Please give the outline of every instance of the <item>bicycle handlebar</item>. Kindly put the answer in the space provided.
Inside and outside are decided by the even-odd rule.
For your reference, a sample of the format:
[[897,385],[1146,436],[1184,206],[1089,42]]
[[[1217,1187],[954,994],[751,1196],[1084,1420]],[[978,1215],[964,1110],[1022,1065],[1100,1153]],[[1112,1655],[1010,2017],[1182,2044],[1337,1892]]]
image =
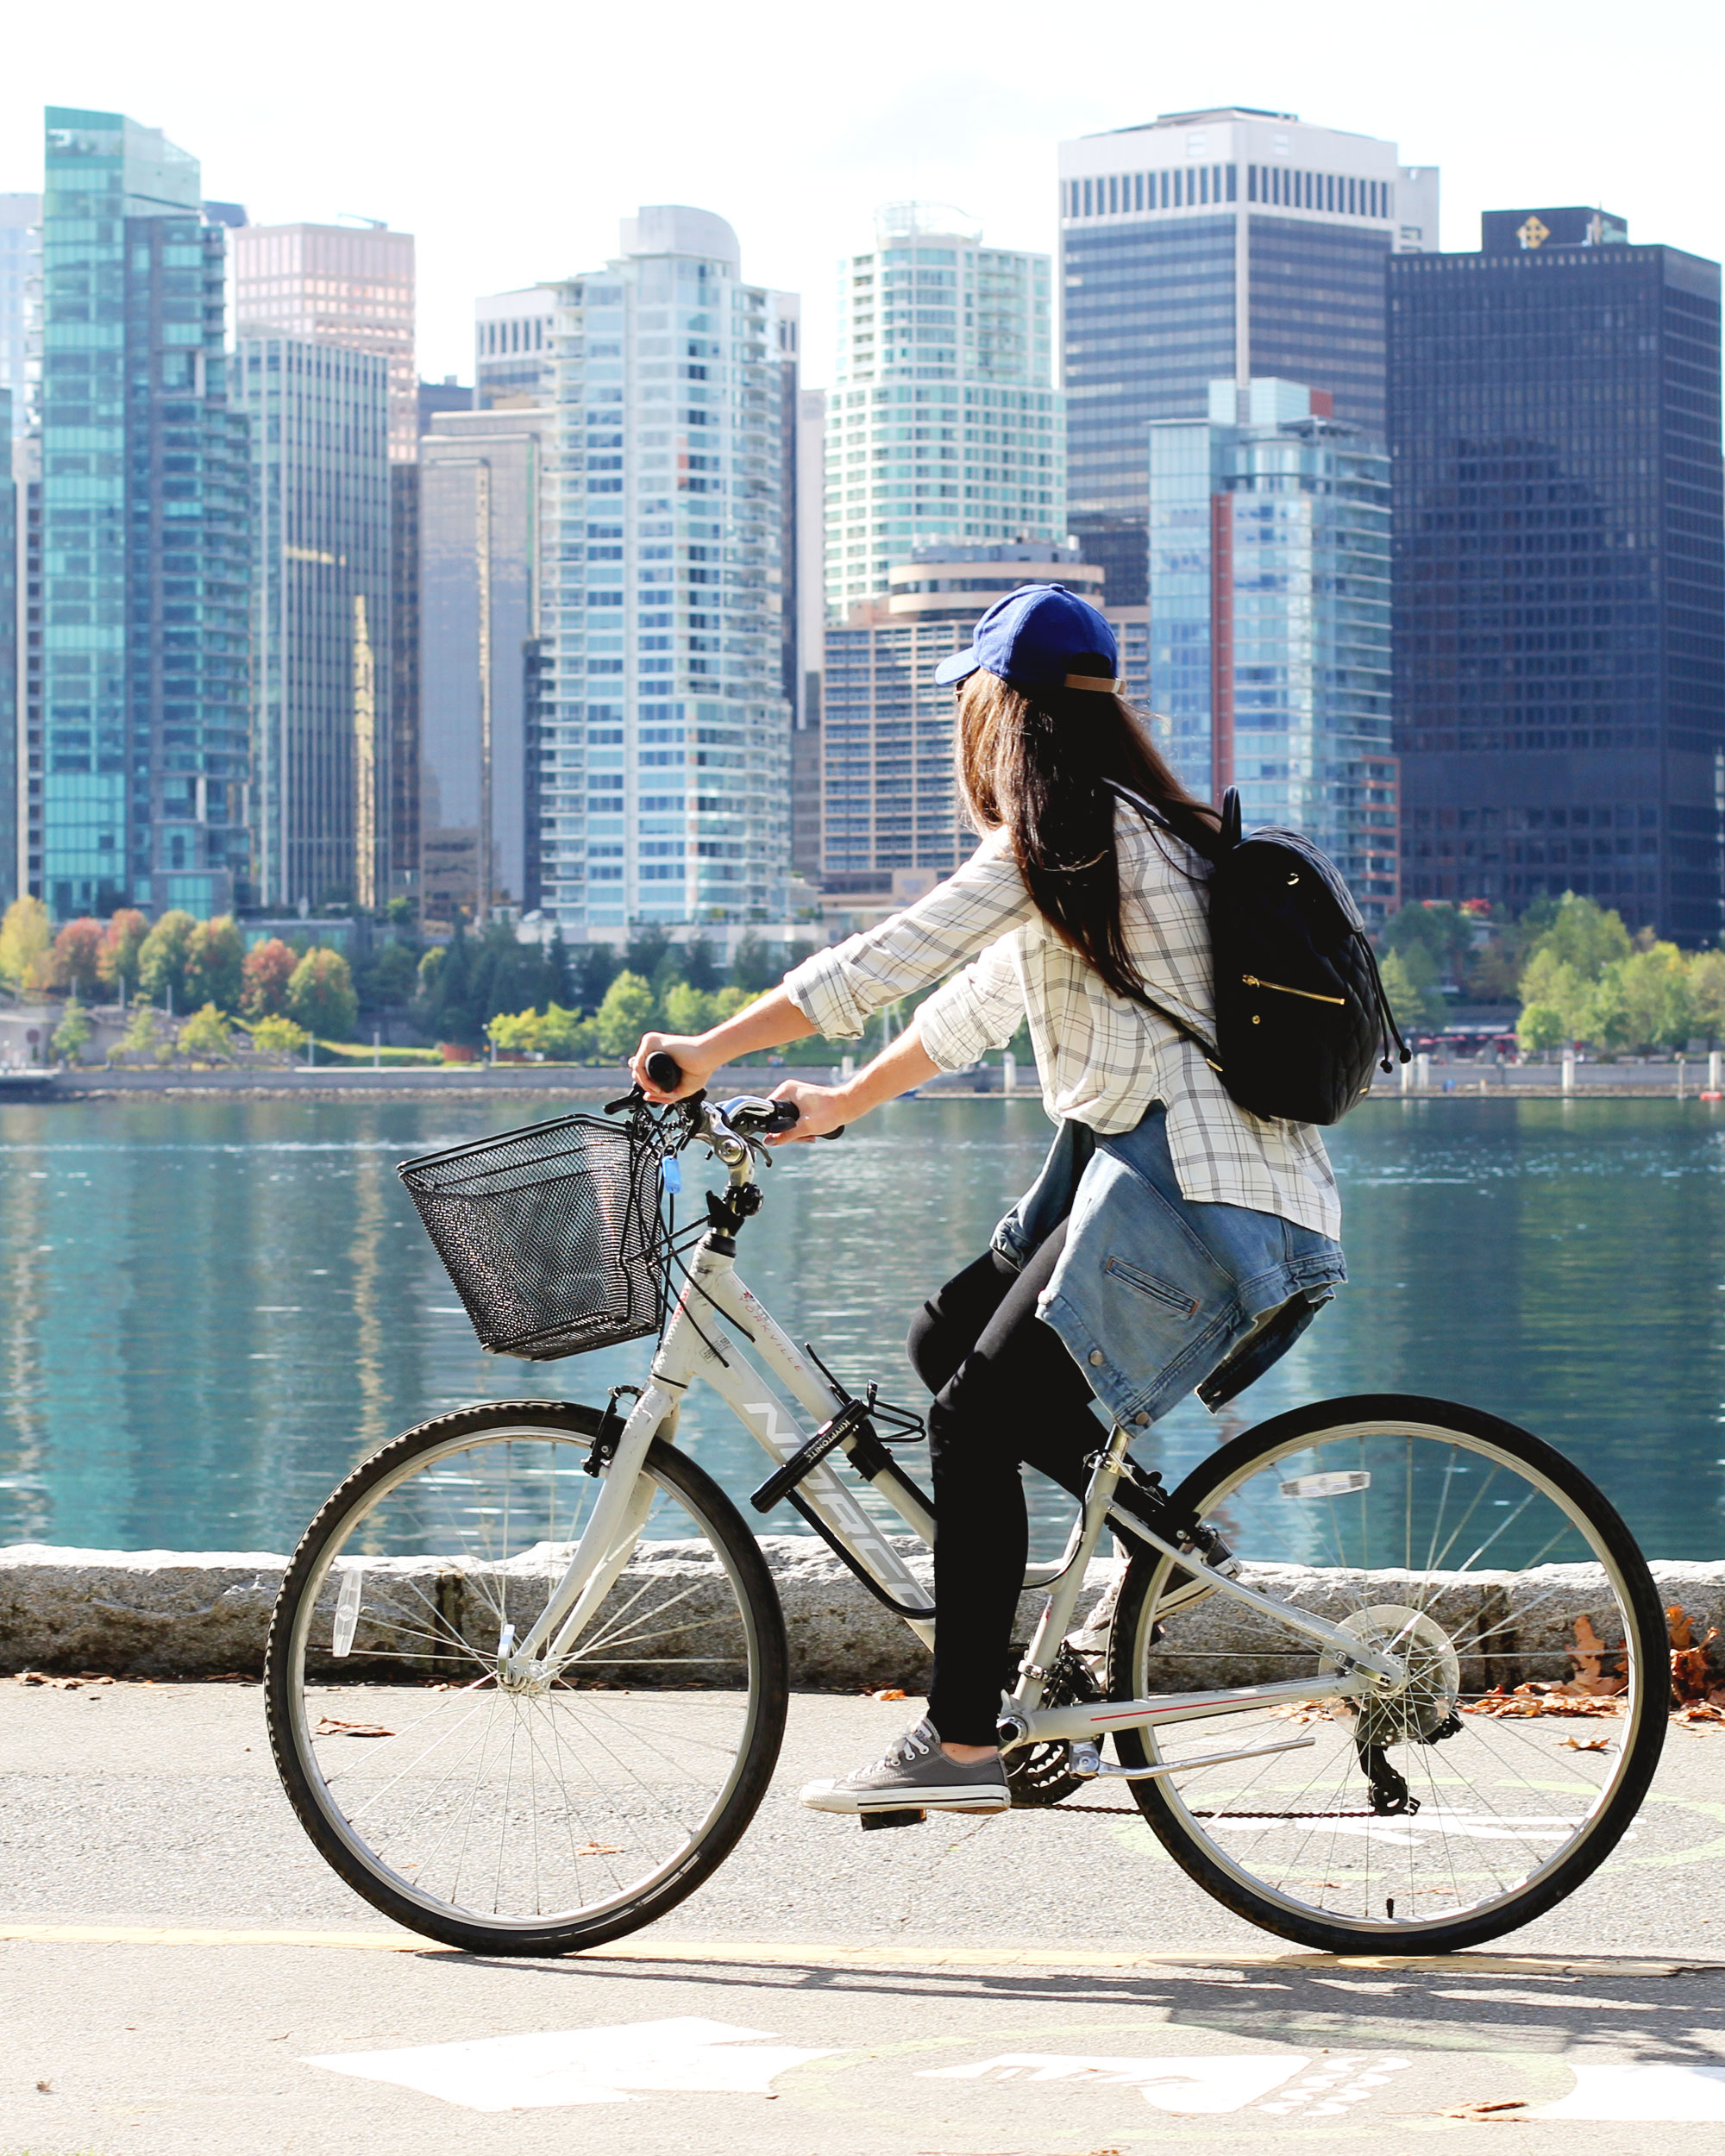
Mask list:
[[[801,1118],[795,1102],[776,1101],[770,1104],[770,1114],[757,1109],[746,1109],[728,1118],[739,1128],[746,1128],[768,1134],[783,1134],[794,1129]],[[647,1060],[646,1073],[652,1083],[664,1092],[674,1092],[683,1081],[683,1073],[674,1057],[666,1050],[655,1051]],[[820,1134],[823,1138],[836,1138],[843,1135],[844,1125],[836,1131]]]

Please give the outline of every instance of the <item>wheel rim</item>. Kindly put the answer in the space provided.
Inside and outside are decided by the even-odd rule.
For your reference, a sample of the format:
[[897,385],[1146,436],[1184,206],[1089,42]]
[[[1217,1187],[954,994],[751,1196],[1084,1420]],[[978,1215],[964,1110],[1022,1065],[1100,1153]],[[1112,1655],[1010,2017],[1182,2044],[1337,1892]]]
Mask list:
[[[499,1683],[499,1647],[527,1636],[604,1486],[586,1471],[588,1439],[524,1425],[450,1438],[363,1492],[325,1537],[297,1603],[288,1645],[288,1733],[317,1809],[345,1850],[387,1894],[436,1917],[505,1933],[551,1931],[637,1904],[682,1871],[719,1821],[746,1769],[759,1709],[759,1644],[744,1583],[695,1501],[662,1472],[643,1471],[651,1495],[633,1555],[585,1627],[577,1651],[547,1682]],[[340,1625],[352,1642],[336,1659]]]
[[[1201,1509],[1245,1564],[1246,1578],[1408,1655],[1414,1688],[1404,1700],[1285,1707],[1142,1733],[1144,1764],[1310,1737],[1308,1748],[1139,1784],[1148,1810],[1245,1893],[1294,1922],[1381,1936],[1483,1921],[1540,1894],[1557,1871],[1616,1825],[1611,1801],[1629,1772],[1636,1734],[1665,1673],[1646,1666],[1633,1598],[1619,1558],[1575,1497],[1537,1467],[1484,1436],[1421,1420],[1372,1417],[1289,1437],[1219,1480]],[[1149,1645],[1172,1564],[1162,1563],[1141,1603],[1132,1649],[1132,1691],[1141,1694],[1295,1678],[1325,1664],[1323,1653],[1214,1594],[1172,1608],[1160,1643]],[[1419,1803],[1417,1811],[1377,1813],[1359,1744],[1372,1745]],[[1446,1686],[1461,1695],[1446,1716]],[[1615,1713],[1589,1709],[1615,1697]]]

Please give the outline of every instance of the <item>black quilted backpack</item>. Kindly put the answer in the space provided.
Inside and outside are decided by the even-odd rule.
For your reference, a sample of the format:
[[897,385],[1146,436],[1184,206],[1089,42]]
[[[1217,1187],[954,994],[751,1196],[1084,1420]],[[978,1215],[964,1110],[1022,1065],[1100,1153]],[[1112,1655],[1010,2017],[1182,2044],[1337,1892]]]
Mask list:
[[1142,1000],[1201,1048],[1233,1101],[1259,1117],[1327,1125],[1337,1122],[1370,1088],[1373,1063],[1390,1072],[1392,1041],[1402,1063],[1411,1059],[1388,1002],[1362,918],[1343,877],[1322,851],[1300,833],[1268,828],[1243,834],[1239,793],[1231,787],[1223,797],[1220,832],[1184,829],[1136,795],[1115,787],[1120,797],[1210,858],[1208,901],[1214,975],[1215,1038],[1207,1039],[1150,996]]

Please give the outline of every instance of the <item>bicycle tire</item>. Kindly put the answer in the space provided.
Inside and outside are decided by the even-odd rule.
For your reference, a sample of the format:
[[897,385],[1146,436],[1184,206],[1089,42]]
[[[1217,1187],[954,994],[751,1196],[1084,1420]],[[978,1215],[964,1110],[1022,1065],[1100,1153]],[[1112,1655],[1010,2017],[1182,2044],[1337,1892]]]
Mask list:
[[[1621,1644],[1603,1641],[1626,1684],[1622,1720],[1587,1722],[1590,1744],[1602,1728],[1620,1739],[1617,1756],[1563,1849],[1549,1862],[1534,1864],[1525,1877],[1469,1901],[1465,1881],[1477,1875],[1450,1858],[1453,1893],[1441,1885],[1414,1885],[1414,1859],[1407,1859],[1410,1892],[1454,1904],[1427,1917],[1396,1914],[1401,1883],[1391,1895],[1387,1857],[1377,1886],[1386,1906],[1382,1915],[1352,1905],[1360,1894],[1358,1879],[1347,1877],[1348,1865],[1364,1862],[1371,1896],[1371,1846],[1375,1837],[1419,1846],[1418,1803],[1399,1818],[1383,1809],[1360,1733],[1371,1737],[1376,1703],[1364,1703],[1352,1740],[1356,1758],[1355,1801],[1365,1809],[1299,1810],[1286,1797],[1253,1809],[1238,1796],[1218,1798],[1224,1809],[1196,1810],[1171,1777],[1132,1783],[1138,1809],[1170,1855],[1213,1899],[1265,1929],[1309,1947],[1332,1952],[1448,1953],[1496,1938],[1545,1913],[1579,1887],[1610,1854],[1630,1827],[1652,1779],[1663,1743],[1670,1695],[1665,1624],[1657,1589],[1641,1552],[1615,1509],[1582,1471],[1549,1445],[1498,1417],[1453,1403],[1402,1395],[1357,1396],[1315,1403],[1270,1420],[1228,1443],[1192,1470],[1172,1495],[1173,1508],[1182,1516],[1212,1520],[1251,1572],[1255,1551],[1249,1545],[1272,1531],[1272,1507],[1256,1494],[1274,1476],[1297,1507],[1322,1477],[1281,1479],[1288,1465],[1308,1454],[1339,1466],[1347,1447],[1402,1435],[1409,1455],[1403,1503],[1411,1528],[1419,1481],[1413,1464],[1413,1437],[1432,1435],[1484,1465],[1495,1461],[1524,1474],[1530,1491],[1546,1494],[1554,1513],[1577,1521],[1576,1540],[1588,1543],[1605,1579],[1605,1607],[1616,1610],[1624,1628]],[[1567,1814],[1554,1810],[1543,1827],[1495,1809],[1490,1796],[1478,1797],[1490,1776],[1513,1772],[1529,1789],[1584,1789],[1587,1781],[1557,1783],[1554,1770],[1562,1752],[1544,1752],[1545,1778],[1530,1779],[1514,1758],[1503,1768],[1481,1733],[1545,1721],[1555,1744],[1564,1743],[1546,1717],[1552,1708],[1585,1706],[1576,1688],[1578,1670],[1592,1659],[1596,1687],[1616,1683],[1618,1676],[1601,1677],[1606,1658],[1543,1644],[1584,1589],[1580,1571],[1564,1580],[1554,1576],[1570,1562],[1566,1554],[1541,1589],[1551,1606],[1542,1616],[1537,1599],[1519,1617],[1498,1573],[1485,1570],[1446,1573],[1427,1565],[1430,1586],[1367,1587],[1367,1575],[1395,1568],[1361,1566],[1354,1587],[1348,1567],[1335,1574],[1364,1611],[1367,1595],[1390,1594],[1409,1613],[1439,1611],[1446,1621],[1477,1593],[1472,1633],[1457,1629],[1456,1668],[1477,1680],[1470,1705],[1465,1673],[1456,1677],[1449,1727],[1421,1727],[1411,1708],[1376,1733],[1386,1739],[1376,1758],[1394,1770],[1382,1793],[1392,1798],[1397,1757],[1407,1773],[1429,1781],[1440,1839],[1453,1831],[1475,1851],[1494,1841],[1561,1838]],[[1169,1559],[1138,1553],[1128,1564],[1111,1632],[1107,1663],[1109,1698],[1125,1699],[1188,1688],[1193,1662],[1206,1669],[1203,1683],[1220,1687],[1236,1681],[1226,1657],[1176,1642],[1172,1659],[1168,1646],[1177,1627],[1181,1640],[1191,1642],[1195,1626],[1214,1625],[1222,1601],[1212,1589],[1194,1601],[1189,1579],[1159,1635],[1160,1597],[1178,1570]],[[1320,1865],[1302,1856],[1286,1859],[1336,1874],[1316,1883],[1348,1908],[1316,1905],[1300,1893],[1258,1877],[1226,1839],[1229,1835],[1265,1849],[1267,1870],[1279,1834],[1289,1848],[1316,1844],[1327,1821],[1330,1839]],[[1119,1733],[1115,1745],[1124,1765],[1140,1768],[1175,1754],[1157,1748],[1176,1732],[1136,1729]],[[1565,1684],[1527,1676],[1525,1693],[1509,1691],[1502,1679],[1538,1668],[1557,1670],[1564,1658],[1577,1664]],[[1458,1783],[1480,1810],[1446,1812],[1439,1788]],[[1242,1718],[1209,1721],[1208,1737],[1240,1731]],[[1342,1719],[1330,1708],[1315,1706],[1304,1728]],[[1327,1489],[1309,1499],[1311,1506],[1339,1501],[1347,1493]],[[1283,1630],[1283,1675],[1298,1674]],[[1271,1783],[1283,1762],[1258,1766],[1258,1774]],[[1349,1841],[1362,1841],[1369,1852],[1363,1859],[1349,1854]],[[1379,1621],[1380,1639],[1405,1620]],[[1178,1682],[1177,1661],[1183,1656],[1189,1666],[1187,1679]],[[1481,1688],[1477,1679],[1496,1670],[1494,1684]],[[1510,1498],[1489,1501],[1514,1512]],[[1236,1658],[1243,1670],[1250,1658],[1243,1648]],[[1320,1726],[1313,1749],[1327,1742]],[[1438,1527],[1433,1527],[1429,1548],[1437,1547]],[[1561,1807],[1561,1795],[1544,1800]]]
[[[490,1446],[541,1444],[565,1449],[585,1467],[601,1423],[600,1410],[558,1401],[491,1402],[434,1419],[398,1436],[370,1456],[331,1495],[305,1532],[285,1575],[267,1639],[265,1678],[267,1719],[276,1764],[292,1808],[314,1844],[340,1877],[378,1910],[412,1930],[468,1951],[508,1955],[557,1955],[603,1944],[657,1920],[701,1885],[735,1846],[767,1792],[782,1739],[787,1702],[787,1652],[779,1600],[758,1543],[720,1489],[688,1457],[656,1438],[643,1470],[653,1483],[655,1506],[665,1492],[707,1537],[711,1562],[687,1539],[665,1545],[693,1583],[643,1610],[644,1588],[623,1604],[624,1631],[599,1629],[591,1668],[602,1672],[587,1689],[561,1678],[526,1707],[511,1694],[504,1710],[521,1724],[530,1712],[556,1727],[555,1764],[568,1764],[560,1714],[568,1721],[580,1702],[604,1741],[593,1756],[609,1771],[608,1817],[620,1818],[618,1789],[633,1796],[616,1770],[623,1712],[692,1714],[716,1702],[737,1732],[733,1759],[718,1758],[712,1771],[723,1781],[681,1846],[657,1852],[643,1877],[619,1882],[628,1865],[604,1865],[604,1858],[625,1856],[624,1847],[591,1833],[589,1847],[575,1849],[573,1803],[563,1782],[572,1876],[579,1880],[601,1864],[615,1888],[588,1902],[548,1910],[486,1910],[438,1896],[398,1870],[373,1840],[383,1839],[379,1827],[362,1833],[332,1790],[328,1758],[320,1758],[307,1692],[308,1650],[321,1602],[327,1612],[331,1565],[356,1526],[414,1487],[417,1467],[425,1489],[440,1463],[456,1462],[475,1482]],[[483,1673],[464,1686],[436,1682],[439,1669],[467,1674],[486,1658],[468,1639],[469,1618],[424,1616],[434,1603],[416,1583],[418,1634],[380,1619],[356,1615],[348,1649],[355,1675],[415,1659],[423,1666],[405,1674],[455,1700],[488,1694],[487,1729],[504,1698],[492,1656],[489,1689]],[[626,1651],[654,1615],[674,1629],[728,1626],[740,1643],[736,1662],[748,1671],[741,1690],[665,1678],[662,1689],[621,1685],[613,1672],[666,1656]],[[521,1831],[531,1836],[535,1887],[539,1885],[541,1826],[559,1814],[555,1801],[542,1815],[538,1807],[538,1762],[548,1755],[536,1722],[524,1739],[534,1792]],[[386,1595],[395,1583],[389,1557],[367,1557],[358,1601],[372,1594],[375,1567]],[[467,1825],[484,1819],[479,1786],[491,1747],[489,1736],[480,1744]],[[499,1614],[513,1614],[523,1590],[513,1572],[497,1592]],[[643,1840],[657,1821],[649,1802],[635,1799],[633,1827]],[[336,1720],[329,1727],[338,1741],[363,1743],[368,1725]],[[719,1616],[662,1613],[701,1594]],[[435,1608],[444,1611],[444,1578],[459,1577],[463,1594],[476,1574],[440,1573]],[[504,1877],[505,1827],[497,1831],[499,1881]],[[419,1799],[423,1814],[441,1800],[441,1784]],[[546,1559],[532,1579],[549,1578],[561,1564]],[[384,1699],[398,1705],[402,1669]],[[716,1659],[704,1638],[694,1664]],[[432,1701],[421,1730],[441,1713],[442,1703]],[[544,1455],[565,1473],[561,1449]],[[665,1810],[674,1832],[680,1814],[667,1802]],[[599,1486],[570,1484],[588,1499]],[[616,1592],[627,1595],[631,1573],[626,1570]],[[407,1763],[398,1778],[404,1786],[417,1768]],[[495,1805],[495,1765],[486,1802]],[[505,1789],[502,1810],[511,1814],[512,1796]],[[669,1758],[662,1733],[656,1750]]]

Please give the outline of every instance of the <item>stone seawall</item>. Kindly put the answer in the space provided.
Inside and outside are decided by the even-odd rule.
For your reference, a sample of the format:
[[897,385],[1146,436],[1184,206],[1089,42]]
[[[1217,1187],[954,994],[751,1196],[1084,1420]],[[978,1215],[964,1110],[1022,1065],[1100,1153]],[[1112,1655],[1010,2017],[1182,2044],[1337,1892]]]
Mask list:
[[[172,1679],[260,1672],[269,1617],[286,1562],[279,1554],[89,1551],[28,1545],[0,1548],[0,1675],[33,1670]],[[808,1537],[762,1538],[786,1617],[794,1685],[841,1690],[898,1684],[915,1690],[927,1679],[927,1658],[902,1623],[873,1601],[824,1547]],[[1548,1658],[1562,1656],[1582,1615],[1603,1616],[1603,1578],[1596,1568],[1574,1565],[1522,1575],[1458,1576],[1433,1602],[1433,1614],[1457,1636],[1487,1628],[1552,1674]],[[1178,1660],[1181,1688],[1274,1676],[1249,1666],[1263,1628],[1253,1614],[1214,1597],[1171,1627],[1165,1646]],[[1681,1603],[1701,1639],[1716,1625],[1725,1634],[1725,1564],[1662,1564],[1653,1567],[1665,1604]],[[1270,1590],[1340,1619],[1352,1602],[1337,1576],[1289,1566],[1254,1576]],[[1080,1623],[1096,1609],[1120,1574],[1117,1560],[1094,1564],[1079,1602]],[[435,1560],[389,1560],[368,1569],[380,1590],[386,1573],[438,1572]],[[1402,1602],[1408,1593],[1393,1573],[1373,1576],[1374,1600]],[[643,1545],[637,1566],[681,1561],[679,1545]],[[1463,1672],[1471,1689],[1518,1672],[1500,1668]],[[1021,1605],[1019,1637],[1026,1637],[1042,1599],[1031,1594]],[[911,1544],[913,1570],[926,1581],[928,1557]],[[354,1658],[363,1661],[363,1629]]]

